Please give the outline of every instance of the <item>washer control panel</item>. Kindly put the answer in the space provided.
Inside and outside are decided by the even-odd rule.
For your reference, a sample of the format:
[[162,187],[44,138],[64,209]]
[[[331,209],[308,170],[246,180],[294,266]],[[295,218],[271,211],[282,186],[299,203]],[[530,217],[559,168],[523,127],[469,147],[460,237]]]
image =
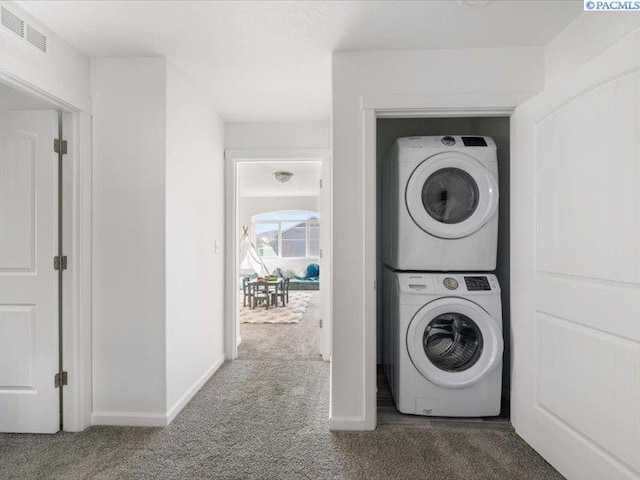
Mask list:
[[464,276],[464,280],[468,291],[490,291],[492,290],[487,276]]
[[491,274],[467,273],[440,273],[402,272],[397,275],[399,290],[403,292],[422,295],[443,294],[455,296],[473,294],[478,295],[491,294],[496,292],[500,292],[500,287],[496,276]]

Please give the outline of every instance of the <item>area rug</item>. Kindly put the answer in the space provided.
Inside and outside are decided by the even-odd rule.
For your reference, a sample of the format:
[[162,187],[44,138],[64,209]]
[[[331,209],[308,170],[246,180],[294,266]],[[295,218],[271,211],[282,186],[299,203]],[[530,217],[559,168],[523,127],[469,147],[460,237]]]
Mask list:
[[266,323],[277,324],[298,323],[303,316],[311,297],[308,293],[294,292],[289,292],[289,301],[285,307],[276,307],[272,306],[268,309],[263,305],[259,305],[254,309],[242,306],[242,295],[240,295],[240,323]]

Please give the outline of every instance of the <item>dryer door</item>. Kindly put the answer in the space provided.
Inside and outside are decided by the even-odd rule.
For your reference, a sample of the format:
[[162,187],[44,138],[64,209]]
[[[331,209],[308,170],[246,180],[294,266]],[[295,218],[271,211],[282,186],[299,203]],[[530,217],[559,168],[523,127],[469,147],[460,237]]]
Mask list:
[[496,321],[486,311],[476,304],[464,299],[451,297],[439,299],[422,307],[412,319],[407,332],[407,346],[410,357],[414,365],[426,379],[440,386],[451,388],[461,388],[474,384],[490,373],[499,364],[502,357],[503,347],[502,331]]
[[448,152],[435,155],[424,160],[413,172],[407,184],[405,199],[409,213],[415,223],[427,233],[437,237],[448,239],[462,238],[472,234],[481,228],[495,215],[498,205],[498,189],[497,180],[485,167],[472,157],[461,153]]

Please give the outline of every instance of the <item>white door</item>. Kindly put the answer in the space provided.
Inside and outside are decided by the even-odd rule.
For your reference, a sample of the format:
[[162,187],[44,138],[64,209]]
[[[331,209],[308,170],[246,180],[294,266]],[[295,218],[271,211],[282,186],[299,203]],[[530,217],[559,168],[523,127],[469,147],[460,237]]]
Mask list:
[[566,79],[519,107],[512,119],[511,210],[512,401],[511,410],[515,430],[567,478],[601,479],[640,478],[640,73],[640,35],[636,32]]
[[53,265],[58,243],[58,199],[57,156],[52,149],[58,128],[58,117],[56,111],[0,112],[0,432],[54,433],[59,430],[59,393],[54,384],[54,376],[58,371],[58,277]]

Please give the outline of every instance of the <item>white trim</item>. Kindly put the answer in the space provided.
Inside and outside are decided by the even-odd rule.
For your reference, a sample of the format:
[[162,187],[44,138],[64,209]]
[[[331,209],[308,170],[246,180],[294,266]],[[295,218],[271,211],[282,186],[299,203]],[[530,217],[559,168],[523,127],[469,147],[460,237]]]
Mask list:
[[370,426],[370,422],[367,422],[364,417],[330,417],[329,422],[329,429],[332,431],[346,430],[347,431],[356,431],[373,430]]
[[69,153],[65,158],[64,183],[65,207],[63,214],[63,246],[69,259],[69,270],[65,271],[63,287],[63,362],[65,370],[69,373],[69,385],[65,387],[63,398],[63,431],[81,431],[91,425],[92,393],[92,356],[91,333],[92,292],[91,288],[92,268],[92,136],[91,114],[85,112],[81,106],[73,105],[1,68],[0,81],[19,91],[51,103],[52,107],[66,113],[63,118],[65,128],[62,134],[68,142]]
[[[364,377],[364,418],[359,422],[367,428],[359,428],[358,419],[339,419],[330,423],[330,429],[375,429],[376,423],[377,386],[376,381],[377,370],[376,359],[376,292],[375,288],[376,270],[376,171],[376,118],[433,117],[447,116],[462,117],[511,116],[518,105],[535,94],[531,92],[506,92],[504,93],[471,93],[453,94],[449,93],[406,95],[366,95],[361,98],[362,126],[363,197],[363,287]],[[350,421],[353,425],[348,427]]]
[[94,412],[91,416],[91,421],[92,425],[123,426],[154,427],[163,427],[167,425],[167,415],[158,413],[124,412],[109,412]]
[[320,211],[321,219],[322,273],[320,277],[323,319],[323,360],[329,361],[331,350],[331,303],[332,299],[330,278],[332,274],[331,237],[331,160],[329,149],[234,149],[225,151],[225,202],[226,206],[225,217],[226,243],[231,247],[226,249],[225,263],[225,354],[228,361],[237,358],[239,327],[239,303],[237,297],[239,291],[237,285],[239,276],[237,252],[237,246],[240,238],[237,205],[237,164],[245,162],[308,162],[313,161],[321,163],[324,195]]
[[456,117],[477,116],[504,116],[512,114],[516,107],[539,92],[502,92],[498,93],[484,92],[470,92],[466,93],[399,94],[374,94],[366,95],[361,98],[361,106],[363,110],[374,109],[377,117],[431,117],[452,116]]
[[202,387],[216,372],[225,361],[225,356],[223,355],[209,368],[199,380],[195,382],[193,386],[168,410],[166,417],[166,425],[170,424],[180,412],[189,402],[193,397]]
[[66,112],[76,112],[85,111],[82,107],[71,104],[28,82],[16,76],[4,69],[0,69],[0,81],[15,89],[51,103],[53,108],[59,109]]
[[376,111],[370,110],[363,110],[363,129],[364,133],[362,146],[364,211],[363,220],[363,237],[364,241],[363,256],[363,323],[364,341],[363,350],[365,371],[364,376],[364,422],[371,430],[375,428],[377,421],[377,367],[376,348],[377,344],[376,335],[377,310],[376,291],[377,265],[377,242],[376,233],[377,217],[376,198],[377,194],[376,131]]
[[153,427],[164,427],[169,425],[202,387],[216,372],[225,361],[225,357],[221,356],[205,373],[175,404],[166,414],[137,412],[119,412],[115,411],[99,412],[94,412],[91,416],[91,425],[122,426]]
[[64,366],[69,375],[69,385],[65,387],[63,398],[64,406],[63,431],[81,431],[91,425],[92,363],[91,313],[92,275],[91,271],[92,257],[91,245],[92,231],[91,213],[92,209],[91,121],[91,117],[85,113],[79,112],[72,115],[63,114],[63,135],[69,144],[69,157],[65,157],[64,168],[64,237],[63,242],[64,254],[69,257],[69,269],[64,274],[63,293],[64,297],[63,320],[63,344]]
[[237,358],[239,330],[239,303],[236,298],[239,273],[237,246],[239,242],[239,234],[237,227],[239,223],[237,207],[237,162],[225,152],[225,232],[226,244],[230,247],[225,249],[225,275],[224,308],[225,312],[224,323],[224,352],[227,360],[232,360]]
[[225,151],[225,159],[229,160],[238,161],[267,162],[282,161],[323,161],[330,157],[331,153],[329,149],[230,149]]
[[332,217],[333,213],[332,180],[332,165],[333,161],[332,157],[327,156],[322,164],[322,180],[320,192],[320,208],[322,225],[320,230],[321,260],[322,271],[319,284],[321,295],[320,315],[323,320],[321,343],[320,348],[322,353],[323,361],[330,362],[332,345],[333,305],[332,301],[333,295],[333,269],[332,256],[333,228]]

